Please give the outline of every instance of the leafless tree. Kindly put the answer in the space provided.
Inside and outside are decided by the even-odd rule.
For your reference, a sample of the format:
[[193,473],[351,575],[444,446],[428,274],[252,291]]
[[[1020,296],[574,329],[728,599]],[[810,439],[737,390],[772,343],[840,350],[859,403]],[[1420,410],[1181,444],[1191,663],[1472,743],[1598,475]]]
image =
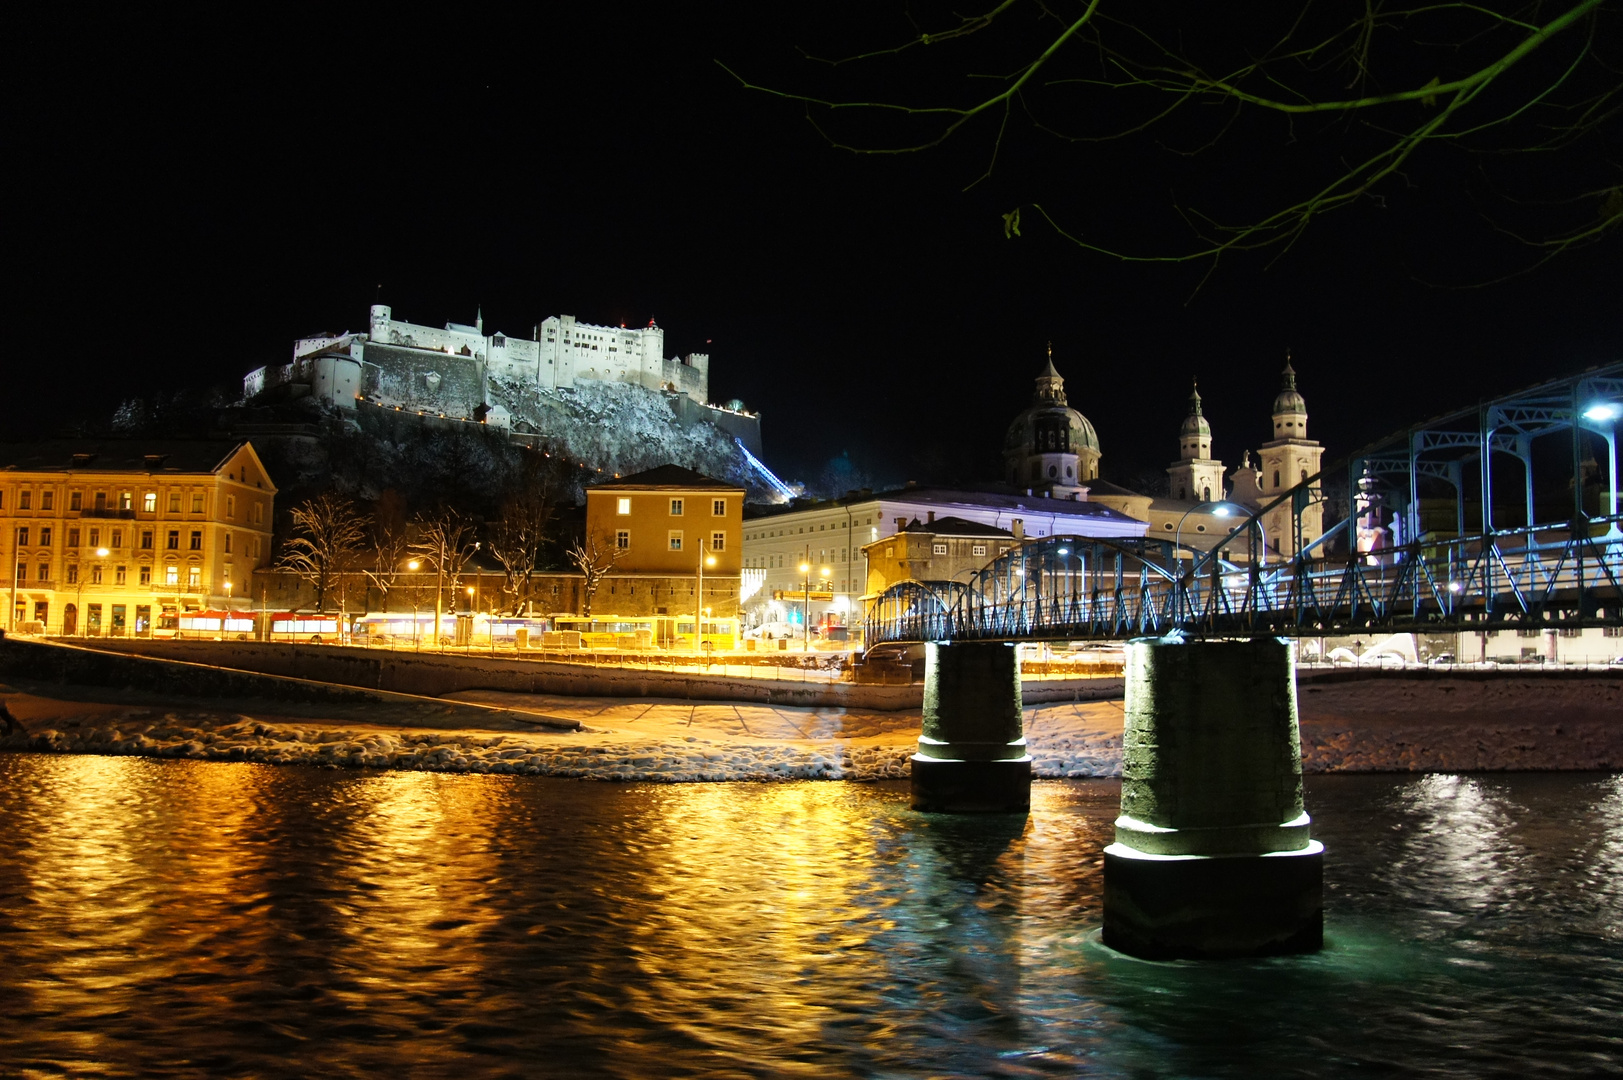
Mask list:
[[335,580],[353,565],[365,535],[365,524],[350,499],[336,492],[327,492],[307,500],[291,509],[293,535],[288,539],[276,564],[277,569],[293,574],[314,588],[316,611],[324,611]]
[[552,459],[531,451],[526,457],[515,488],[503,504],[500,517],[489,530],[489,549],[503,569],[503,601],[505,610],[516,615],[530,598],[534,573],[541,564],[541,553],[547,543],[559,495],[565,488],[564,477]]
[[586,534],[568,550],[568,557],[583,573],[583,616],[590,616],[595,595],[603,579],[608,575],[624,553],[617,545],[614,538],[600,534]]
[[[738,78],[745,86],[797,101],[830,145],[860,154],[911,154],[978,132],[986,139],[970,188],[991,177],[1012,144],[1030,145],[1028,134],[1054,137],[1078,151],[1053,194],[1074,200],[1062,210],[1028,199],[1001,214],[1005,237],[1016,237],[1035,218],[1083,249],[1130,261],[1217,260],[1238,250],[1287,250],[1321,215],[1360,203],[1375,207],[1428,185],[1454,209],[1475,209],[1490,231],[1526,245],[1533,265],[1570,248],[1615,234],[1622,223],[1623,43],[1616,0],[1518,0],[1496,5],[1451,1],[1423,4],[1341,0],[1236,9],[1219,4],[1109,5],[1101,0],[987,0],[980,12],[910,2],[904,16],[910,27],[867,49],[805,69],[802,81],[820,92],[794,92]],[[1110,181],[1147,161],[1157,172],[1132,177],[1132,188],[1163,192],[1170,234],[1147,214],[1150,201],[1125,208]],[[1101,143],[1132,147],[1126,160]],[[1013,181],[1031,193],[1035,173]],[[848,43],[864,28],[842,28]]]
[[415,518],[416,538],[408,547],[409,553],[415,555],[435,571],[436,579],[435,618],[434,637],[439,638],[446,588],[450,589],[454,595],[460,584],[461,573],[478,548],[476,525],[472,520],[449,508],[442,508],[433,512],[420,514]]
[[409,523],[404,499],[391,488],[383,492],[373,507],[373,516],[369,525],[363,572],[372,586],[378,590],[380,605],[383,611],[389,610],[389,594],[401,572],[409,551]]

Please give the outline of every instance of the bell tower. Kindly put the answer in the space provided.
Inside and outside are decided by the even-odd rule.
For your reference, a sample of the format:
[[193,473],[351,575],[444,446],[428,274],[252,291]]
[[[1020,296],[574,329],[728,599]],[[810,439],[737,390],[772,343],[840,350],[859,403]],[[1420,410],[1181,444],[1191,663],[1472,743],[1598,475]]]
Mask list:
[[1197,379],[1189,398],[1189,412],[1180,429],[1179,444],[1179,458],[1167,469],[1172,497],[1181,501],[1206,502],[1224,499],[1223,464],[1211,456],[1212,429],[1203,414]]
[[[1305,400],[1296,387],[1296,375],[1287,352],[1287,362],[1281,374],[1281,390],[1274,400],[1272,412],[1274,438],[1259,448],[1260,486],[1265,501],[1271,501],[1319,472],[1323,451],[1321,444],[1308,438]],[[1268,545],[1282,556],[1289,557],[1299,550],[1294,528],[1294,513],[1290,501],[1265,514],[1263,521]],[[1315,484],[1301,516],[1301,547],[1309,545],[1323,533],[1323,513],[1321,489]]]

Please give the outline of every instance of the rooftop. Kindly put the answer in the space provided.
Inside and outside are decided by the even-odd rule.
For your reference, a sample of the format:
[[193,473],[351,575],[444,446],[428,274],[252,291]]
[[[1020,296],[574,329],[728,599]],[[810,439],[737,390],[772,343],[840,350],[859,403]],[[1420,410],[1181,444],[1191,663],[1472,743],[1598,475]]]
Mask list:
[[742,492],[746,489],[737,485],[712,478],[673,464],[666,464],[655,468],[590,486],[589,491],[606,490],[691,489],[720,490]]
[[246,440],[127,440],[113,439],[91,440],[60,439],[29,443],[0,444],[0,468],[8,471],[59,472],[91,471],[145,473],[189,473],[204,474],[216,472],[245,444]]

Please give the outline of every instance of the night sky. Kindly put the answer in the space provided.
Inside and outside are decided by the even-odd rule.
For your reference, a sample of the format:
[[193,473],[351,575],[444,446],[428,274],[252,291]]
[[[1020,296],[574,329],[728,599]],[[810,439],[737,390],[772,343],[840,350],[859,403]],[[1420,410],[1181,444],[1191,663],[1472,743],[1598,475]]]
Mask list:
[[218,22],[220,9],[66,9],[8,15],[7,378],[11,435],[46,435],[77,414],[104,418],[121,399],[189,385],[236,385],[249,368],[286,359],[295,336],[364,328],[375,296],[413,323],[471,322],[482,306],[486,328],[524,336],[547,315],[666,328],[667,353],[710,352],[712,400],[739,398],[762,415],[767,461],[788,478],[812,479],[844,452],[877,483],[995,476],[1003,429],[1026,402],[1049,340],[1071,400],[1099,429],[1106,478],[1162,469],[1173,456],[1191,376],[1199,375],[1218,455],[1230,464],[1269,436],[1268,408],[1289,348],[1327,460],[1434,413],[1620,356],[1618,241],[1588,247],[1500,285],[1460,290],[1425,283],[1486,281],[1513,264],[1466,200],[1459,169],[1419,167],[1391,195],[1324,219],[1283,258],[1237,257],[1201,284],[1206,265],[1125,264],[1077,250],[1028,217],[1021,239],[1005,239],[1001,213],[1034,200],[1153,248],[1167,239],[1165,224],[1143,223],[1178,184],[1243,185],[1261,201],[1309,150],[1261,129],[1193,159],[1150,143],[1061,145],[1016,123],[992,179],[963,192],[983,167],[995,127],[981,125],[939,153],[864,158],[829,148],[795,104],[741,88],[716,61],[762,83],[823,90],[845,75],[802,62],[796,46],[832,53],[905,37],[900,4],[765,14],[765,6],[543,5],[530,15],[496,15],[454,5],[434,19],[401,14],[308,21],[280,8]]

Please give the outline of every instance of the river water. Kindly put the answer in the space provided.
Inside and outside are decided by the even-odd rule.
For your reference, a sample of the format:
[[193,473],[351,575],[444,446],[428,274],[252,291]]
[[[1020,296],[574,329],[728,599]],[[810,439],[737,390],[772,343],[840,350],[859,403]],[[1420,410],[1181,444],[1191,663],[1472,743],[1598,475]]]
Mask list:
[[1307,783],[1316,836],[1327,844],[1326,951],[1310,957],[1202,964],[1139,962],[1099,944],[1100,850],[1108,841],[1120,789],[1109,780],[1037,783],[1030,818],[927,817],[908,810],[905,785],[831,783],[631,785],[511,777],[348,771],[106,757],[5,754],[0,767],[0,1075],[53,1076],[1143,1077],[1597,1075],[1623,1069],[1623,776],[1607,774],[1313,777]]

